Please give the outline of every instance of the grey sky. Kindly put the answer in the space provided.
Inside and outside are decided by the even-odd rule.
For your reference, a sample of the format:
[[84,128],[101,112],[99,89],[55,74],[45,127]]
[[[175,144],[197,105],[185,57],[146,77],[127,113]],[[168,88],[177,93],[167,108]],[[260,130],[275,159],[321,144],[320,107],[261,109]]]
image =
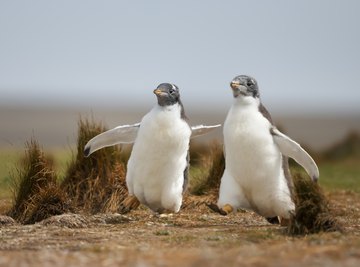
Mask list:
[[195,109],[199,106],[204,109],[228,108],[232,100],[229,82],[237,74],[250,74],[258,80],[263,101],[270,110],[292,112],[329,112],[360,113],[360,1],[354,0],[250,1],[114,1],[64,0],[60,1],[36,0],[30,1],[0,0],[0,105],[79,105],[87,107],[109,106],[151,106],[155,101],[152,91],[160,82],[173,82],[179,86],[185,106]]

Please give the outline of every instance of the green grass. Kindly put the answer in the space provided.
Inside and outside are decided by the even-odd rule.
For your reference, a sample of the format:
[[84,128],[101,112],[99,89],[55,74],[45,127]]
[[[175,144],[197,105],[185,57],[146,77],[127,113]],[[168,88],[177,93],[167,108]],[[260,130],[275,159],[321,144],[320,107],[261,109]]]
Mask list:
[[22,151],[14,150],[5,150],[0,152],[0,199],[7,198],[11,196],[10,184],[11,186],[11,172],[15,173],[16,171],[16,164],[20,159],[23,154],[23,152]]
[[347,160],[340,162],[327,162],[323,163],[319,166],[320,168],[320,177],[319,184],[327,190],[333,191],[336,190],[349,190],[354,191],[360,193],[360,160]]
[[[12,196],[11,188],[12,184],[12,177],[17,174],[18,168],[20,167],[20,163],[23,158],[25,154],[24,150],[12,149],[14,150],[0,150],[0,199],[8,198]],[[60,179],[64,176],[68,163],[71,159],[72,155],[71,149],[64,149],[58,148],[46,151],[46,155],[52,158],[54,167]]]
[[[320,174],[319,184],[326,190],[332,191],[337,190],[351,190],[360,193],[360,167],[359,160],[355,159],[347,159],[349,160],[329,162],[329,161],[319,164]],[[19,163],[24,156],[24,150],[0,150],[0,199],[8,198],[11,197],[11,173],[16,174]],[[46,150],[46,155],[53,157],[54,167],[60,179],[63,177],[72,156],[72,152],[70,148],[68,149],[61,148],[57,149]],[[203,174],[208,172],[205,172],[198,167],[191,168],[191,178],[197,180]],[[196,186],[196,181],[194,181],[193,186]]]
[[73,156],[75,149],[73,150],[69,148],[67,149],[60,148],[56,148],[44,152],[47,155],[53,156],[54,164],[54,168],[58,175],[59,179],[63,179],[67,170],[69,164]]

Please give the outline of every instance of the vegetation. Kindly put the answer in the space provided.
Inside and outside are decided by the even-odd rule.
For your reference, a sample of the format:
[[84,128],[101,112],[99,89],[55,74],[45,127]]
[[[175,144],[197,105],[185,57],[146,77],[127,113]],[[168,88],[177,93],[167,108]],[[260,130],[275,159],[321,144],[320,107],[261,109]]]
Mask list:
[[290,221],[287,231],[289,235],[303,235],[321,232],[342,231],[341,227],[332,214],[329,207],[329,204],[319,185],[301,173],[296,173],[293,175],[294,185],[294,200],[296,208],[295,212]]
[[113,211],[117,211],[117,206],[127,197],[127,192],[125,182],[125,164],[121,160],[119,148],[115,146],[102,149],[85,158],[83,151],[86,143],[95,136],[106,130],[101,124],[97,124],[89,121],[80,119],[79,124],[77,147],[77,153],[73,158],[69,166],[61,186],[71,200],[73,206],[87,212],[93,213]]
[[[41,221],[52,216],[72,212],[89,213],[89,214],[122,212],[128,195],[125,181],[126,165],[129,155],[129,151],[116,146],[99,150],[86,159],[83,154],[83,149],[87,141],[96,135],[106,130],[102,125],[80,118],[76,151],[72,157],[65,170],[59,171],[65,176],[60,179],[54,170],[56,159],[46,156],[35,141],[28,142],[25,157],[21,159],[21,167],[13,178],[16,182],[14,188],[14,198],[13,205],[8,214],[20,223],[29,224]],[[289,225],[288,234],[295,235],[301,235],[323,231],[342,230],[331,214],[328,202],[321,189],[318,185],[305,178],[298,167],[292,162],[292,172],[294,172],[296,213]],[[188,192],[184,199],[183,209],[204,208],[206,203],[216,200],[220,179],[225,166],[222,145],[215,142],[208,147],[200,146],[191,146],[191,159],[192,165],[190,170],[191,176]],[[323,153],[314,156],[319,159],[321,176],[320,181],[324,188],[334,190],[339,188],[360,192],[360,184],[358,180],[359,170],[357,162],[359,155],[359,135],[351,134],[348,138]],[[4,185],[10,178],[6,176],[0,182]],[[62,162],[66,161],[62,157]],[[5,171],[0,169],[0,173]]]
[[25,157],[23,161],[23,169],[18,171],[18,175],[14,180],[14,204],[12,208],[9,212],[9,216],[22,223],[35,223],[53,215],[61,214],[67,210],[65,200],[64,192],[62,192],[57,183],[57,179],[51,165],[39,147],[36,141],[33,140],[28,143]]
[[[19,266],[23,263],[32,266],[49,266],[58,263],[63,265],[90,266],[116,265],[123,266],[145,265],[180,266],[209,266],[214,265],[239,266],[300,266],[327,265],[357,266],[359,261],[360,185],[359,157],[356,149],[342,148],[340,143],[323,153],[315,155],[320,169],[320,184],[315,184],[297,164],[291,161],[291,168],[294,176],[296,211],[288,228],[269,224],[263,217],[248,211],[222,216],[211,211],[206,204],[217,201],[217,192],[224,165],[224,160],[221,143],[213,143],[208,146],[191,144],[190,184],[179,215],[155,216],[143,206],[126,215],[120,214],[127,202],[127,192],[125,184],[125,168],[130,148],[114,147],[96,152],[88,158],[83,157],[83,146],[93,136],[106,129],[99,124],[85,120],[80,120],[77,146],[72,156],[69,151],[61,150],[48,156],[34,140],[27,144],[25,154],[14,151],[0,154],[0,259],[7,266]],[[356,139],[352,136],[341,143],[349,148],[349,142],[356,145]],[[9,187],[15,179],[12,203]],[[17,167],[10,176],[9,169]],[[11,215],[14,219],[3,214]]]

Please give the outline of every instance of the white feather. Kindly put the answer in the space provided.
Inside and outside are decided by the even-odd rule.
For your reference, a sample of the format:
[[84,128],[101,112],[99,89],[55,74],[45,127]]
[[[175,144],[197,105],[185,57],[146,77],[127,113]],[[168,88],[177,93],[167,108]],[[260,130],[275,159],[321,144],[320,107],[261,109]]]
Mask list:
[[[102,148],[119,144],[129,144],[134,143],[137,136],[138,131],[140,127],[140,122],[132,125],[122,125],[107,131],[96,136],[87,142],[84,149],[85,153],[85,156],[88,156],[94,152]],[[221,126],[221,123],[216,125],[209,125],[211,126],[201,125],[193,126],[191,127],[192,131],[191,138],[195,138],[206,134]]]
[[175,212],[179,211],[182,201],[182,194],[184,178],[184,171],[187,165],[186,158],[191,134],[191,130],[187,123],[181,119],[180,114],[181,107],[177,104],[169,107],[164,107],[156,106],[147,114],[142,119],[141,124],[128,164],[128,168],[126,178],[129,193],[134,195],[138,198],[140,202],[148,206],[155,211],[159,211],[166,209]]
[[209,126],[203,125],[192,126],[191,129],[192,129],[192,133],[191,138],[194,138],[199,136],[204,135],[208,133],[221,126],[221,124],[216,124],[218,125],[213,125]]
[[89,141],[86,145],[84,151],[87,156],[101,148],[122,143],[134,143],[133,149],[129,159],[126,178],[129,193],[134,195],[138,198],[140,202],[148,206],[155,211],[160,211],[164,209],[170,210],[174,212],[178,212],[180,208],[182,200],[182,194],[184,179],[184,171],[188,163],[186,158],[189,146],[190,137],[195,137],[206,134],[211,131],[219,127],[220,125],[207,126],[201,125],[195,126],[191,128],[185,121],[181,119],[181,108],[178,104],[165,107],[156,106],[147,114],[143,118],[141,123],[120,126],[100,134]]
[[275,142],[278,146],[282,154],[289,157],[293,158],[297,162],[305,169],[311,178],[315,181],[317,181],[319,177],[319,171],[317,166],[315,162],[309,154],[296,142],[284,134],[280,132],[277,128],[273,127],[272,132],[274,133],[273,138]]
[[221,181],[218,204],[220,208],[227,204],[232,205],[235,209],[240,208],[251,209],[266,217],[281,216],[285,218],[289,218],[290,214],[295,208],[290,196],[290,192],[282,168],[282,156],[269,131],[271,124],[258,110],[259,100],[251,97],[237,97],[228,114],[224,126],[224,137],[226,168]]
[[102,133],[89,140],[85,146],[84,150],[87,157],[94,152],[102,148],[122,143],[132,143],[135,141],[140,124],[141,123],[135,123],[137,124],[119,126],[115,128]]

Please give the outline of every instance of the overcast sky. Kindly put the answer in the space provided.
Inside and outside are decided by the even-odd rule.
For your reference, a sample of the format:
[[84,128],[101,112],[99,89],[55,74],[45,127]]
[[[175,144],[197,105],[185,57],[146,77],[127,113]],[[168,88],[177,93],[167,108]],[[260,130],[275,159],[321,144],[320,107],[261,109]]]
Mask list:
[[212,1],[208,0],[156,1],[93,1],[87,0],[33,1],[0,0],[0,105],[47,105],[51,106],[74,105],[93,108],[102,106],[135,107],[150,107],[156,102],[152,90],[161,82],[172,82],[179,86],[184,104],[188,108],[214,109],[228,107],[232,100],[229,82],[235,75],[248,74],[258,79],[262,100],[269,110],[285,112],[360,113],[360,1],[354,0],[250,1]]

